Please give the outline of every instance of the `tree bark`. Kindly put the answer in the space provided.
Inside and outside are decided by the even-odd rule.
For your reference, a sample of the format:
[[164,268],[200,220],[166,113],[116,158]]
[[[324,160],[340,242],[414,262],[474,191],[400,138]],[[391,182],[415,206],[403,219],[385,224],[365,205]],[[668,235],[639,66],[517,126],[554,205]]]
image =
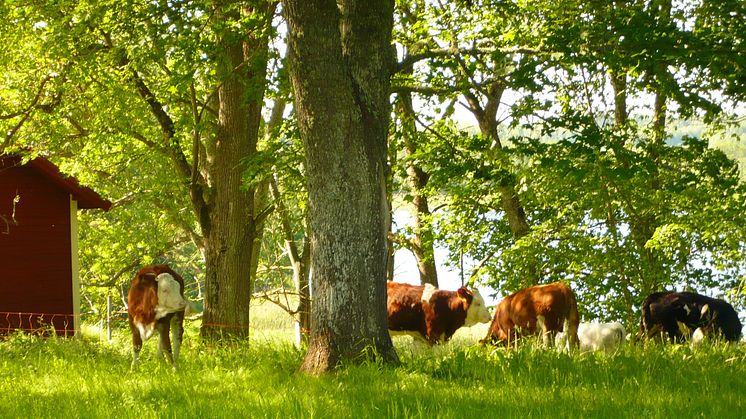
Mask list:
[[309,223],[312,252],[311,263],[313,278],[312,337],[301,371],[316,375],[333,369],[342,361],[356,362],[377,357],[386,362],[399,363],[387,330],[386,307],[386,233],[390,219],[385,186],[386,173],[386,143],[390,109],[389,100],[389,75],[392,61],[391,34],[393,23],[393,0],[375,0],[365,3],[346,0],[282,0],[289,30],[290,77],[294,90],[297,116],[305,150],[309,198]]
[[[224,49],[218,59],[217,74],[222,83],[218,90],[218,114],[217,133],[211,162],[208,169],[211,173],[213,209],[210,213],[210,229],[206,233],[205,252],[206,256],[205,303],[201,333],[204,337],[231,336],[247,337],[249,333],[249,310],[252,286],[251,269],[252,250],[255,244],[257,219],[254,210],[254,188],[246,188],[242,180],[243,159],[256,153],[266,81],[267,45],[266,27],[259,27],[250,34],[223,33],[221,43]],[[267,10],[257,11],[246,9],[238,11],[230,5],[218,5],[218,15],[237,21],[243,16],[256,15],[260,16],[264,25],[268,25],[273,14]]]

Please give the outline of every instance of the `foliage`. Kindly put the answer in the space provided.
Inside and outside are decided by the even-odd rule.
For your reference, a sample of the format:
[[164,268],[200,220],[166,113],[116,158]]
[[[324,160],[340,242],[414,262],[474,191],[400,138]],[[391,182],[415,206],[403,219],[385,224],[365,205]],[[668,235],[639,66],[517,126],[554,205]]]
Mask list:
[[[61,168],[115,203],[109,213],[80,213],[80,257],[86,307],[102,314],[105,295],[122,293],[137,266],[154,262],[169,262],[188,279],[205,271],[203,231],[204,211],[192,206],[196,200],[211,202],[214,183],[211,158],[218,132],[217,88],[224,82],[216,75],[224,40],[241,33],[250,33],[263,23],[254,15],[235,20],[227,17],[238,5],[195,2],[124,4],[117,2],[9,2],[2,7],[3,41],[8,43],[1,66],[4,81],[0,85],[0,120],[7,135],[0,144],[2,150],[27,150],[46,155]],[[281,66],[273,59],[276,72],[269,79],[273,89],[281,84]],[[261,163],[246,158],[247,173],[255,172]],[[201,284],[195,283],[192,297],[202,298]],[[274,93],[275,98],[287,93]]]
[[[738,143],[723,140],[724,134],[743,131],[743,109],[733,105],[743,98],[743,50],[743,6],[733,4],[732,13],[704,2],[492,2],[468,2],[468,6],[401,1],[397,41],[420,48],[404,52],[402,63],[416,63],[411,77],[395,77],[395,89],[417,93],[420,104],[418,154],[410,157],[429,174],[429,197],[441,205],[431,219],[441,244],[450,250],[450,263],[458,267],[464,257],[475,271],[473,279],[488,283],[505,294],[526,285],[535,269],[543,282],[566,280],[578,292],[586,318],[633,320],[635,307],[649,292],[665,288],[687,288],[704,292],[737,293],[743,283],[745,264],[743,181],[733,158],[713,148],[734,149]],[[531,229],[528,235],[517,238],[509,226],[501,187],[513,186]],[[480,130],[464,128],[470,116]],[[615,90],[614,77],[622,81],[623,94]],[[471,113],[466,117],[455,111],[462,106]],[[486,124],[495,117],[496,130]],[[695,124],[701,129],[684,129]]]

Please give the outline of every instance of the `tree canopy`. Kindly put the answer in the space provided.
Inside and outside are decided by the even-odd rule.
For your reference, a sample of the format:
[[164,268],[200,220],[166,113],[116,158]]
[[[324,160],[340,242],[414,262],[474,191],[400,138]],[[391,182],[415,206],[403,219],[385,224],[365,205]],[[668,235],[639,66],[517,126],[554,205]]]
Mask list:
[[[746,3],[739,1],[616,0],[612,1],[460,1],[398,0],[390,3],[321,2],[342,16],[342,53],[355,81],[350,94],[362,113],[353,115],[333,96],[309,96],[342,124],[361,117],[367,130],[387,135],[387,161],[379,161],[390,201],[412,208],[418,226],[394,228],[389,240],[418,254],[424,281],[434,282],[433,247],[447,248],[453,267],[465,259],[469,281],[492,286],[504,294],[535,282],[568,281],[577,292],[584,317],[633,321],[639,302],[651,291],[677,287],[727,295],[738,302],[746,295],[746,167],[746,108]],[[158,1],[142,3],[107,1],[4,2],[0,7],[0,31],[4,48],[0,50],[0,152],[24,151],[43,154],[114,202],[111,212],[81,215],[81,260],[86,306],[100,310],[104,294],[120,295],[138,265],[166,259],[186,273],[193,298],[206,298],[206,324],[248,334],[248,301],[252,292],[307,287],[310,261],[312,226],[320,223],[309,211],[309,188],[331,179],[308,159],[308,123],[298,103],[299,79],[289,84],[286,56],[287,3],[256,1]],[[393,14],[389,49],[366,49],[357,21],[373,11]],[[378,187],[348,167],[349,194]],[[347,223],[355,211],[324,215]],[[381,158],[376,141],[368,143],[371,161]],[[319,132],[318,142],[334,133]]]

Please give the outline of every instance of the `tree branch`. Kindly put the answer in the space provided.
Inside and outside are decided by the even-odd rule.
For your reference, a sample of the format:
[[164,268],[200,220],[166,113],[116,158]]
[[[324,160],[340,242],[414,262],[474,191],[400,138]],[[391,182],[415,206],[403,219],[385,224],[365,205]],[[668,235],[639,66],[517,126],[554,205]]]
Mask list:
[[33,110],[37,108],[47,113],[51,112],[61,101],[62,94],[58,93],[53,96],[50,103],[39,104],[46,85],[55,76],[47,75],[42,79],[35,95],[30,104],[24,109],[18,112],[6,115],[0,115],[0,120],[11,119],[22,116],[18,122],[6,132],[5,138],[0,146],[0,151],[1,151],[8,147],[13,137],[30,118]]
[[460,49],[456,47],[448,47],[450,48],[431,49],[406,56],[403,60],[397,63],[393,68],[393,74],[398,73],[406,69],[416,63],[424,60],[438,58],[449,58],[466,55],[475,56],[481,56],[490,55],[495,53],[510,54],[518,54],[535,55],[546,52],[539,49],[524,47],[494,48],[473,47]]
[[[138,94],[147,103],[151,113],[159,123],[164,139],[165,144],[155,147],[162,153],[169,157],[173,162],[178,172],[186,179],[190,179],[190,196],[193,208],[200,224],[203,234],[207,234],[210,229],[209,206],[204,193],[206,182],[198,170],[193,170],[182,150],[175,129],[175,124],[173,120],[137,71],[131,64],[129,58],[122,51],[118,66],[122,68],[129,68],[130,75],[129,79],[134,85]],[[102,32],[107,48],[114,50],[110,34]],[[143,140],[144,144],[155,146],[155,143]],[[194,166],[198,166],[198,155],[196,155]],[[195,120],[195,131],[197,122]]]

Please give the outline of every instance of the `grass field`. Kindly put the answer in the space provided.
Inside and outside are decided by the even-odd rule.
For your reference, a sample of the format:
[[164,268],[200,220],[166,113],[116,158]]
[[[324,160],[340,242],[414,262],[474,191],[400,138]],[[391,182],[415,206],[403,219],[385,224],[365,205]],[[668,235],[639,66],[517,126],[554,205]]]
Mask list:
[[210,344],[199,341],[196,323],[188,325],[179,369],[175,372],[155,357],[155,341],[146,342],[138,371],[130,369],[129,337],[121,330],[111,344],[101,340],[101,334],[88,332],[83,339],[43,339],[19,334],[0,342],[0,418],[112,418],[335,417],[422,417],[465,418],[596,417],[675,418],[679,417],[746,418],[746,348],[743,344],[708,346],[695,350],[683,345],[655,345],[627,347],[615,355],[557,353],[530,345],[511,351],[474,345],[485,329],[459,331],[451,343],[432,348],[412,343],[408,337],[394,340],[404,365],[395,369],[374,364],[351,366],[317,379],[296,373],[304,353],[292,345],[292,325],[285,314],[265,305],[253,309],[251,341],[242,343]]

